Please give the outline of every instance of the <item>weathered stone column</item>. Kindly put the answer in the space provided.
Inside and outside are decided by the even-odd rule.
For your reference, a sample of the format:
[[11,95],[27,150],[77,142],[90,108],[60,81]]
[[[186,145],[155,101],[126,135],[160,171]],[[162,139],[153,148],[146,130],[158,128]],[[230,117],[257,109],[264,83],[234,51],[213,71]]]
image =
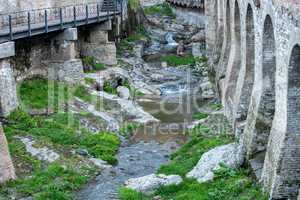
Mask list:
[[0,183],[3,183],[9,180],[14,179],[16,178],[15,171],[10,155],[6,138],[1,125],[0,126],[0,166]]
[[107,21],[106,23],[95,26],[90,29],[89,28],[89,32],[87,36],[88,39],[82,42],[81,46],[82,48],[82,52],[81,52],[83,56],[90,56],[94,57],[101,62],[107,65],[115,65],[117,64],[116,53],[116,47],[114,42],[109,42],[108,39],[108,31],[112,29],[111,21]]
[[79,80],[83,77],[83,66],[82,62],[78,57],[79,53],[76,48],[76,42],[78,38],[77,29],[75,28],[69,28],[59,35],[52,40],[51,49],[51,53],[50,60],[46,61],[48,65],[48,78],[51,79],[60,81],[75,82]]
[[4,116],[9,114],[12,111],[18,107],[18,101],[16,87],[16,83],[15,79],[13,75],[13,71],[11,66],[11,62],[10,58],[14,56],[15,54],[15,46],[14,42],[8,42],[0,44],[0,101],[1,107],[0,105],[1,112],[0,110],[0,115]]

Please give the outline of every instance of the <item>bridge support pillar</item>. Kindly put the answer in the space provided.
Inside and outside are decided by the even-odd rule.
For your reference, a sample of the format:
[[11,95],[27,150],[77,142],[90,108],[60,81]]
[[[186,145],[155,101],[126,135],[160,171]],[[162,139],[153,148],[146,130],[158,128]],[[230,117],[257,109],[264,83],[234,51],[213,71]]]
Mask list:
[[79,52],[76,47],[76,43],[78,38],[77,29],[75,28],[69,28],[59,35],[52,40],[51,45],[51,60],[46,61],[48,65],[48,78],[55,80],[62,81],[71,82],[75,82],[79,80],[83,77],[83,65],[81,59],[78,59],[79,55]]
[[101,62],[107,65],[115,65],[117,64],[116,53],[116,47],[114,42],[112,42],[108,41],[108,31],[111,30],[112,26],[111,25],[111,21],[109,21],[104,24],[99,25],[92,28],[88,30],[87,35],[85,35],[87,39],[81,43],[82,50],[81,48],[82,52],[81,52],[83,56],[90,56],[94,57]]
[[19,103],[18,102],[16,86],[16,81],[14,77],[12,68],[11,63],[11,58],[16,55],[15,54],[15,43],[13,42],[8,42],[0,44],[0,110],[0,115],[5,116],[18,107]]

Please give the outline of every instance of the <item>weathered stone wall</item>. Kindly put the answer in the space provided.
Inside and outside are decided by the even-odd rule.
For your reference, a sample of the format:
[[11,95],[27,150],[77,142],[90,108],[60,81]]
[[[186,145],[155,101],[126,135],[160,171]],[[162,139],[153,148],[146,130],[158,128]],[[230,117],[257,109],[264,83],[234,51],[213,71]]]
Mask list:
[[68,5],[83,4],[97,2],[102,2],[102,0],[0,0],[0,14],[13,12],[31,10],[35,9],[39,9],[55,7],[68,6]]
[[270,197],[274,199],[296,199],[300,188],[300,109],[299,105],[300,93],[299,77],[300,55],[300,6],[296,1],[278,0],[262,0],[258,1],[248,0],[206,0],[207,31],[207,50],[210,56],[210,63],[216,74],[216,83],[219,89],[226,115],[230,118],[245,147],[245,154],[250,161],[255,160],[261,167],[260,179],[266,191],[270,193]]

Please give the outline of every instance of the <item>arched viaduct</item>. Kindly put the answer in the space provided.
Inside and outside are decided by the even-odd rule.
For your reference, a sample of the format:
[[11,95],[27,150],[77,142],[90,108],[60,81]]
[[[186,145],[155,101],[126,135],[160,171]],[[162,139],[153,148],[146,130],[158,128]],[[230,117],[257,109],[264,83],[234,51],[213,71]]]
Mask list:
[[205,10],[207,17],[207,50],[211,68],[216,74],[216,83],[225,109],[225,113],[232,122],[237,136],[244,147],[244,152],[248,162],[256,172],[257,176],[272,199],[297,199],[300,187],[300,3],[296,0],[205,0]]

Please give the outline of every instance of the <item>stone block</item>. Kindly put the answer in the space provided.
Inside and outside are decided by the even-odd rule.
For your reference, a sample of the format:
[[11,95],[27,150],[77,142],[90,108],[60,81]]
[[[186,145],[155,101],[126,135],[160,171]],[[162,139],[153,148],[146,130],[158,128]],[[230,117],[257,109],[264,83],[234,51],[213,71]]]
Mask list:
[[100,31],[108,31],[112,29],[112,24],[111,20],[108,20],[103,23],[97,26],[97,29]]
[[90,56],[94,57],[101,62],[107,65],[115,65],[117,64],[116,51],[116,47],[114,42],[110,42],[108,43],[99,45],[99,44],[88,43],[83,47],[82,54],[85,56]]
[[108,42],[108,32],[106,31],[99,30],[96,28],[97,29],[93,29],[90,34],[90,43],[100,44],[104,44]]
[[54,60],[68,60],[75,59],[78,53],[76,49],[76,45],[75,42],[72,42],[64,40],[65,41],[54,41],[53,45],[51,49],[51,59]]
[[67,28],[69,29],[65,29],[64,32],[57,37],[56,40],[63,40],[70,41],[74,41],[78,40],[78,35],[77,28]]
[[15,43],[13,42],[8,42],[0,44],[0,59],[6,58],[10,57],[15,56]]
[[0,91],[1,111],[0,115],[4,116],[8,115],[11,111],[15,110],[18,106],[19,105],[17,96],[16,83],[15,79],[13,75],[13,71],[10,64],[10,60],[8,59],[4,59],[0,61]]
[[48,67],[48,78],[52,80],[64,81],[66,82],[75,83],[79,81],[83,78],[83,64],[81,60],[79,59],[71,59],[73,60],[61,61],[46,61],[46,63]]

